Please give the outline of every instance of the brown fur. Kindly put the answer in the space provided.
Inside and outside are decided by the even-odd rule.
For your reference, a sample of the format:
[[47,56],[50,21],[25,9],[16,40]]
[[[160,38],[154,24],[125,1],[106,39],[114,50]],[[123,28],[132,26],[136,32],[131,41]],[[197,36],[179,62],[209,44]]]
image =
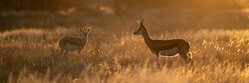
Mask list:
[[80,52],[85,46],[87,42],[87,40],[88,34],[90,30],[91,29],[87,28],[83,30],[81,28],[80,30],[82,34],[82,37],[63,37],[62,40],[61,38],[59,42],[59,46],[61,49],[60,56],[64,51],[64,50],[66,51],[64,56],[66,56],[67,52],[69,51],[78,50],[79,55],[80,53]]
[[81,39],[83,38],[75,37],[63,37],[59,42],[59,46],[61,47],[65,47],[66,44],[76,45],[83,46],[86,44],[86,40]]
[[175,47],[179,48],[178,49],[177,51],[181,58],[183,58],[186,62],[187,63],[191,63],[193,62],[187,55],[188,52],[190,47],[189,43],[182,39],[178,39],[166,40],[152,40],[150,37],[148,32],[146,28],[143,24],[143,20],[141,23],[140,21],[140,25],[139,29],[135,32],[133,33],[136,34],[137,34],[141,31],[139,30],[143,30],[142,33],[141,33],[147,46],[150,48],[151,52],[157,56],[158,59],[159,57],[159,52],[163,50],[167,50],[171,49]]

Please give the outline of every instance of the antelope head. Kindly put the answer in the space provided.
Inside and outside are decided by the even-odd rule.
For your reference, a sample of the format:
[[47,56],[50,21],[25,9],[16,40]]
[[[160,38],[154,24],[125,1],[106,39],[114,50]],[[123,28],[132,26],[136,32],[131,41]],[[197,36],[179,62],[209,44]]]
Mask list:
[[85,26],[87,27],[79,28],[79,29],[82,34],[82,38],[87,38],[88,35],[90,31],[91,27],[89,26]]
[[145,19],[141,18],[142,19],[138,21],[139,27],[133,34],[136,35],[142,35],[140,34],[144,33],[145,29],[145,27],[143,23],[143,20]]

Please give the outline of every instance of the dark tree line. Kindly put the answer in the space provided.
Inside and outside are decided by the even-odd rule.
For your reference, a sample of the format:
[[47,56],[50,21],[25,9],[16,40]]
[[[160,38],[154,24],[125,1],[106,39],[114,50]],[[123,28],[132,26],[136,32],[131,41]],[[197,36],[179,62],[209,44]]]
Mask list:
[[[242,6],[240,2],[244,0],[0,0],[0,11],[8,11],[12,10],[17,11],[53,11],[66,10],[72,8],[86,9],[90,8],[88,6],[92,4],[109,4],[114,10],[118,12],[120,10],[125,7],[128,8],[133,7],[131,8],[138,7],[152,7],[167,6],[171,4],[178,4],[183,6],[194,7],[208,6],[212,7],[221,8],[241,8]],[[248,2],[249,1],[245,1],[243,5],[249,5]]]
[[16,11],[52,11],[63,10],[68,9],[74,7],[83,7],[84,5],[84,0],[0,0],[0,10],[3,11],[15,10]]

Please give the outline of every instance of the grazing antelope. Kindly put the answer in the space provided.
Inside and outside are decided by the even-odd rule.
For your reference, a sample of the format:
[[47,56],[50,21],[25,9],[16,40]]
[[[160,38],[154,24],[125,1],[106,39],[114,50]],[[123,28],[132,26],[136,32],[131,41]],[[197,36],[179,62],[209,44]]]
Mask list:
[[79,55],[81,53],[79,52],[83,49],[87,42],[88,34],[90,31],[90,27],[87,27],[83,28],[79,28],[79,29],[82,34],[82,36],[80,37],[63,37],[62,40],[61,38],[59,42],[59,46],[61,49],[60,56],[64,51],[65,49],[65,55],[64,55],[65,57],[69,50],[70,51],[78,50]]
[[145,44],[147,45],[152,53],[156,55],[157,59],[157,64],[159,68],[160,66],[159,60],[160,56],[176,56],[174,55],[179,54],[182,59],[184,59],[187,64],[190,63],[190,65],[191,65],[193,61],[187,56],[187,54],[189,50],[190,46],[189,43],[182,39],[163,40],[153,40],[151,39],[147,30],[143,23],[143,19],[139,20],[141,21],[138,21],[140,25],[139,29],[132,34],[137,35],[142,35],[144,39]]

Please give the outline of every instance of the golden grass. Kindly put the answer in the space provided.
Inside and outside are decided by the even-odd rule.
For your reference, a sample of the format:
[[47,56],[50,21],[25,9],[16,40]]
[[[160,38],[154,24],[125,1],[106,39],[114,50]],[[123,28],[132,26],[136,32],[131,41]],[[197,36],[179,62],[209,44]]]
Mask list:
[[181,38],[187,40],[191,45],[191,51],[194,63],[193,67],[188,67],[180,57],[165,57],[161,58],[161,64],[163,64],[163,68],[157,69],[155,62],[155,57],[144,44],[142,37],[132,35],[131,32],[124,32],[121,34],[117,34],[105,33],[100,30],[94,28],[90,34],[88,43],[80,56],[77,52],[70,52],[66,58],[60,58],[58,55],[60,50],[58,47],[57,43],[60,38],[64,36],[80,36],[79,32],[75,29],[58,28],[53,30],[33,29],[23,29],[11,31],[8,31],[0,33],[0,78],[1,82],[40,83],[73,83],[71,82],[80,83],[159,83],[184,83],[188,82],[191,83],[195,82],[200,83],[206,82],[211,83],[217,82],[222,83],[246,83],[249,79],[249,70],[248,66],[249,60],[249,30],[209,30],[187,31],[186,32],[180,31],[162,33],[161,35],[155,35],[151,34],[153,39],[168,39]]

